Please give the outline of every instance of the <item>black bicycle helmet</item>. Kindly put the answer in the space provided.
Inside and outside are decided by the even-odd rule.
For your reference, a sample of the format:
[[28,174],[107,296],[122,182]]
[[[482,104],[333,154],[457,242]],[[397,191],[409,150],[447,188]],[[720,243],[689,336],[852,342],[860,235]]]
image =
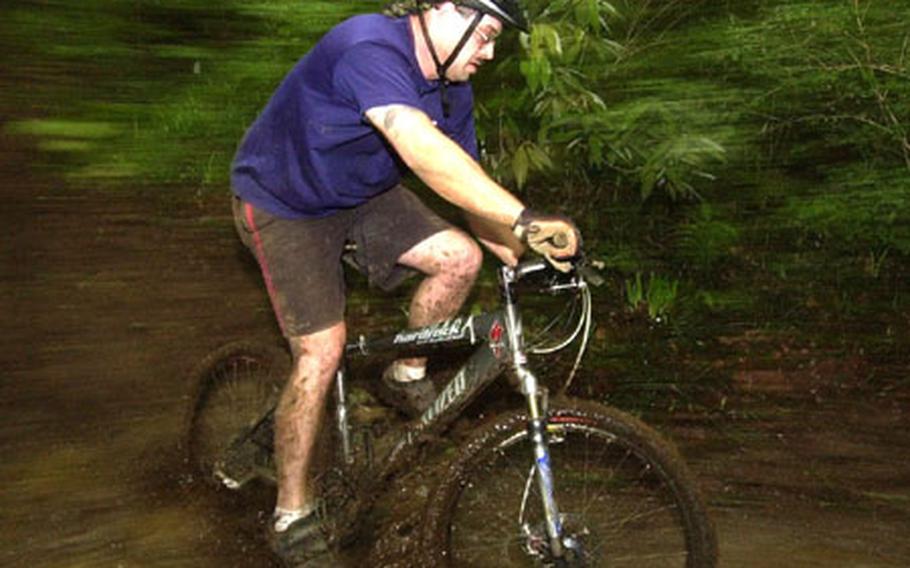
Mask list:
[[499,19],[505,25],[513,26],[523,32],[529,33],[529,25],[524,11],[521,7],[519,0],[455,0],[456,4],[462,5],[471,8]]

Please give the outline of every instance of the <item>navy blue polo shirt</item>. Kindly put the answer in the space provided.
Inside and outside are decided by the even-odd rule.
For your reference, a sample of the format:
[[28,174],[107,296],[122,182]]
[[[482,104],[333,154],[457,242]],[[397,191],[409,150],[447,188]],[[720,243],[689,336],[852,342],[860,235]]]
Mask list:
[[283,218],[310,218],[327,216],[339,210],[354,207],[395,186],[406,168],[389,143],[367,120],[364,113],[371,108],[392,104],[403,104],[420,109],[436,122],[437,126],[477,160],[477,149],[473,118],[473,96],[469,82],[452,84],[446,89],[451,105],[449,119],[443,117],[438,81],[427,81],[419,69],[408,19],[372,14],[350,18],[329,31],[311,51],[302,58],[285,78],[241,142],[232,167],[232,186],[238,196],[257,207]]

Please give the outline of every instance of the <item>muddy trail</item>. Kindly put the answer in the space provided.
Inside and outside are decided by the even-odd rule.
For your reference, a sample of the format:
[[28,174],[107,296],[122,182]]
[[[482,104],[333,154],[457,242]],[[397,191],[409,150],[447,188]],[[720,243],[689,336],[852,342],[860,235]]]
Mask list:
[[[227,199],[199,198],[185,188],[157,188],[153,191],[79,188],[22,167],[33,158],[25,145],[5,139],[2,149],[4,237],[0,253],[0,449],[0,564],[7,566],[268,566],[274,563],[260,534],[261,513],[231,506],[202,488],[185,467],[181,443],[191,391],[185,372],[209,351],[233,338],[274,338],[274,325],[257,273],[232,232]],[[910,565],[910,399],[906,389],[883,392],[853,384],[820,392],[802,386],[797,377],[753,375],[744,370],[740,387],[726,403],[727,412],[715,418],[674,414],[649,417],[680,446],[700,480],[718,528],[724,567],[826,566],[898,567]],[[381,566],[406,562],[406,547],[398,540],[427,492],[426,479],[414,474],[393,485],[378,505],[376,529],[361,542],[360,565]],[[400,297],[385,297],[351,315],[361,322],[400,318]]]

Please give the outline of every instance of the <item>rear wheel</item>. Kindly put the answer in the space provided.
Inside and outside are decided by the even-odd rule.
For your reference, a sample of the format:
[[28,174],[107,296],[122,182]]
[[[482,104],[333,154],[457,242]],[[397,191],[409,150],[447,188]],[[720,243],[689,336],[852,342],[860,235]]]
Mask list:
[[189,459],[195,471],[206,481],[216,485],[236,489],[257,478],[273,479],[271,410],[276,403],[290,370],[290,358],[286,351],[274,346],[250,342],[236,342],[224,346],[207,356],[194,370],[191,376],[197,386],[188,423],[186,444]]
[[556,501],[559,507],[567,555],[555,559],[545,528],[532,450],[528,437],[526,412],[516,412],[500,418],[466,442],[429,502],[422,538],[423,549],[434,564],[453,566],[559,566],[712,567],[716,565],[716,541],[713,529],[690,476],[678,453],[645,424],[619,411],[585,401],[564,401],[552,404],[547,427]]

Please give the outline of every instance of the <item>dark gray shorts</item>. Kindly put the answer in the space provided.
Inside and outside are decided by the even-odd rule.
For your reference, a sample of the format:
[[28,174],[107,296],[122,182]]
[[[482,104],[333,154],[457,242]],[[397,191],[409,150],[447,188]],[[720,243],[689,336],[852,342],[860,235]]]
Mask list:
[[283,334],[287,337],[306,335],[329,327],[343,320],[345,305],[345,286],[341,259],[346,242],[357,244],[353,259],[372,285],[388,290],[400,284],[413,270],[398,264],[398,259],[414,246],[438,232],[452,227],[429,209],[410,191],[401,186],[397,186],[362,205],[324,218],[291,220],[277,217],[234,197],[234,225],[242,241],[253,253],[259,263],[274,310]]

